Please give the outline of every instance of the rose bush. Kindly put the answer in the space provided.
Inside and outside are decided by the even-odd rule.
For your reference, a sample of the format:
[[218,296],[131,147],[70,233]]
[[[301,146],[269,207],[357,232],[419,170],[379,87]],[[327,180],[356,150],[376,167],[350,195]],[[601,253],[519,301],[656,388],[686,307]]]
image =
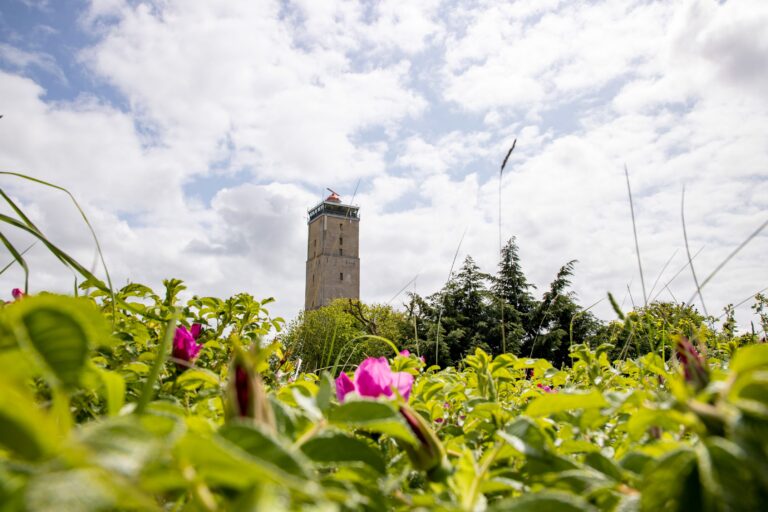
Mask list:
[[[181,283],[168,280],[165,295],[134,284],[116,292],[114,313],[109,295],[93,290],[89,297],[27,296],[0,309],[0,504],[6,510],[291,510],[313,508],[333,510],[685,510],[693,506],[714,510],[759,510],[768,500],[765,435],[768,431],[768,344],[736,346],[730,359],[721,351],[700,351],[702,341],[680,338],[677,357],[667,360],[652,352],[636,359],[609,360],[610,346],[572,345],[572,367],[554,368],[548,361],[503,354],[493,357],[478,349],[457,368],[425,368],[415,355],[393,353],[393,358],[369,358],[348,374],[301,374],[279,344],[257,341],[281,322],[270,319],[262,301],[241,295],[225,300],[195,297],[177,306],[159,297],[175,297]],[[194,363],[178,372],[173,358]],[[177,310],[188,329],[172,325]],[[194,324],[207,325],[204,336]]]

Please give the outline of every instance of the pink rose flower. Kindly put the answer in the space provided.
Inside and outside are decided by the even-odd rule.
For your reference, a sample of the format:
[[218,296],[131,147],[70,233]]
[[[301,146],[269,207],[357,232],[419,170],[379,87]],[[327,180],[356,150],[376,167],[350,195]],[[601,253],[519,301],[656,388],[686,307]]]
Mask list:
[[197,358],[202,347],[202,345],[197,344],[196,339],[200,334],[202,328],[200,324],[193,324],[190,331],[184,326],[177,327],[174,337],[172,355],[178,359],[190,362]]
[[539,383],[538,385],[537,383],[537,387],[547,393],[556,393],[557,391],[552,389],[550,386]]
[[25,296],[24,292],[21,289],[17,288],[13,288],[11,293],[12,293],[14,300],[19,300]]
[[338,401],[342,402],[347,394],[354,392],[361,396],[375,398],[382,396],[391,397],[395,388],[407,402],[413,383],[413,376],[406,372],[392,372],[389,363],[385,357],[379,358],[368,358],[361,363],[355,372],[354,381],[344,372],[336,380],[336,390]]
[[691,342],[685,337],[681,337],[677,340],[676,347],[676,356],[682,367],[685,380],[690,384],[698,391],[706,387],[709,382],[709,369],[705,360]]

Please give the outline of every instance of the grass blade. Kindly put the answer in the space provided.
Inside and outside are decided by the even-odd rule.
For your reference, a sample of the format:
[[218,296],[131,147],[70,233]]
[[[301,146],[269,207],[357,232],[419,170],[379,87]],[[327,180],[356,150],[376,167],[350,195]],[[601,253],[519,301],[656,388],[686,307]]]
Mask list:
[[18,220],[0,213],[0,221],[4,222],[29,233],[39,240],[58,258],[73,268],[87,279],[91,280],[95,286],[105,292],[111,291],[102,281],[97,278],[89,271],[81,265],[73,258],[50,242],[43,234],[29,227]]
[[[701,293],[701,288],[698,281],[692,261],[689,247],[684,211],[685,191],[685,187],[683,184],[681,203],[681,216],[684,238],[685,246],[689,264],[696,287],[702,306],[705,316],[709,317],[704,301],[703,296]],[[689,303],[692,301],[696,294],[694,294],[689,301]]]
[[638,265],[644,301],[646,307],[648,303],[644,279],[644,278],[637,233],[635,216],[632,196],[627,166],[625,164],[624,168],[627,185],[631,214],[635,246]]
[[[17,262],[18,261],[14,258],[4,267],[0,270],[0,275],[1,275],[10,268],[13,264]],[[36,246],[36,242],[34,242],[31,244],[19,254],[23,255],[22,256],[28,252],[35,244]]]
[[[735,309],[752,299],[757,295],[764,292],[764,291],[768,290],[768,286],[752,294],[743,300],[734,305],[733,308]],[[723,313],[716,319],[718,320],[723,319],[721,318],[727,314],[728,313]]]
[[[0,171],[0,175],[6,175],[13,176],[55,189],[63,192],[67,194],[80,214],[91,234],[97,249],[102,266],[104,270],[108,286],[108,290],[104,290],[109,292],[112,300],[113,318],[116,312],[115,297],[111,279],[103,254],[100,243],[93,227],[79,204],[75,198],[67,189],[49,182],[20,173],[5,171]],[[27,218],[22,213],[14,208],[23,218]]]
[[1,231],[0,233],[0,240],[6,247],[11,253],[14,258],[22,267],[24,271],[25,278],[24,285],[24,293],[28,295],[28,290],[29,270],[28,266],[25,260],[22,255],[5,236]]
[[[500,258],[502,254],[502,181],[503,173],[509,158],[514,150],[516,145],[516,138],[513,142],[500,167],[498,187],[498,244]],[[499,297],[500,313],[500,322],[502,342],[502,353],[506,353],[506,341],[504,315],[505,304],[504,303],[503,297]]]
[[[707,278],[703,280],[699,288],[699,290],[705,286],[715,275],[753,239],[768,226],[768,220],[767,220],[762,224],[752,233],[735,249],[719,264]],[[689,300],[689,302],[695,297],[695,293]]]
[[[670,280],[666,282],[664,286],[660,289],[652,299],[651,302],[655,301],[662,292],[666,289],[668,289],[668,287],[679,275],[681,273],[688,267],[689,263],[687,260],[686,262],[673,276]],[[691,259],[695,259],[703,250],[706,246],[702,246],[693,256]]]
[[[435,357],[436,355],[435,363],[437,366],[439,357],[439,347],[440,331],[442,315],[444,307],[443,301],[444,297],[441,297],[440,304],[440,308],[438,316],[435,349]],[[455,252],[451,266],[449,271],[448,282],[451,279],[456,260],[458,256],[460,249],[467,231],[467,227],[463,232]]]
[[651,289],[648,293],[650,297],[653,293],[661,277],[664,273],[676,254],[678,250],[677,248],[670,257],[662,268],[657,277]]

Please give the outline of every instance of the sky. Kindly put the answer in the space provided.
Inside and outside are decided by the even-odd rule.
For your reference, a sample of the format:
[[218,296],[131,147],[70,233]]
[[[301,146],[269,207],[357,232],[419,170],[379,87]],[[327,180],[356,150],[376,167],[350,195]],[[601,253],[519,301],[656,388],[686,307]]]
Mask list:
[[[517,238],[524,271],[542,294],[562,264],[577,259],[572,289],[580,303],[604,319],[616,318],[605,297],[610,290],[626,309],[652,299],[689,302],[717,317],[727,303],[738,304],[768,286],[768,229],[755,236],[703,289],[703,308],[688,267],[673,279],[687,261],[680,210],[685,187],[685,228],[700,282],[768,219],[768,7],[766,0],[594,1],[538,0],[482,1],[231,0],[223,3],[204,0],[0,0],[0,170],[19,172],[66,187],[77,198],[97,232],[115,285],[138,282],[157,287],[165,277],[183,279],[193,294],[223,296],[245,291],[259,298],[274,297],[271,313],[291,319],[303,308],[308,210],[333,189],[360,207],[361,300],[401,305],[408,290],[428,296],[444,285],[458,249],[457,267],[468,254],[488,273],[496,271],[500,239]],[[0,185],[56,244],[96,270],[94,245],[86,226],[65,194],[10,176],[0,176]],[[73,275],[38,244],[29,250],[30,290],[72,291]],[[0,275],[0,296],[24,282],[17,264]],[[644,280],[638,269],[625,168],[629,173]],[[736,309],[741,330],[756,320],[747,301]],[[29,239],[7,227],[2,231],[18,248],[27,248]],[[515,138],[518,142],[500,179],[500,164]]]

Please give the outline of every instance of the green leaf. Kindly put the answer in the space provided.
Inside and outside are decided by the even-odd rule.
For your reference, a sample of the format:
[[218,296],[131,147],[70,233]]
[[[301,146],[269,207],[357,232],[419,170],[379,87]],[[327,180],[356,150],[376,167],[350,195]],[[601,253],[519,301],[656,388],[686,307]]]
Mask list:
[[363,462],[381,474],[385,474],[386,470],[384,461],[380,453],[363,441],[342,433],[325,433],[309,440],[301,446],[301,451],[311,459],[317,462],[334,464],[354,462]]
[[725,439],[713,436],[707,439],[704,444],[711,463],[710,468],[712,480],[717,484],[711,491],[710,496],[721,510],[758,510],[762,508],[760,504],[762,500],[758,490],[756,479],[759,470],[750,464],[746,454],[739,446]]
[[518,498],[502,500],[494,503],[489,510],[492,512],[496,511],[501,512],[540,512],[544,511],[551,512],[598,512],[595,508],[582,498],[574,494],[554,491],[545,491],[537,493],[524,495]]
[[696,465],[696,453],[687,447],[676,450],[657,460],[655,464],[649,465],[646,470],[641,487],[642,494],[641,501],[641,509],[651,511],[704,510],[701,494],[701,486]]
[[140,362],[132,362],[122,366],[122,369],[128,371],[135,373],[139,375],[143,375],[148,373],[150,368],[146,363]]
[[372,432],[376,432],[389,435],[393,437],[414,444],[418,443],[416,438],[394,406],[388,402],[369,400],[351,400],[329,411],[328,418],[331,424],[353,428],[357,428]]
[[508,426],[504,431],[499,431],[498,435],[512,446],[517,451],[521,454],[526,456],[539,457],[543,456],[549,449],[547,438],[538,426],[529,418],[521,417]]
[[197,368],[195,369],[188,369],[176,378],[176,383],[185,389],[196,389],[200,387],[218,387],[220,384],[220,379],[216,374],[209,370],[202,368]]
[[619,465],[624,469],[639,475],[643,473],[648,466],[654,462],[654,458],[647,454],[636,451],[631,451],[622,458]]
[[624,479],[621,468],[612,460],[598,452],[592,452],[585,455],[584,463],[612,479],[616,482],[622,482]]
[[730,363],[730,370],[739,373],[744,372],[761,367],[768,366],[768,344],[753,344],[740,348],[736,353]]
[[220,436],[234,444],[255,458],[259,459],[265,465],[272,466],[276,470],[306,479],[307,475],[301,461],[292,453],[285,448],[271,436],[254,425],[242,423],[231,423],[221,427],[218,432]]
[[578,468],[577,464],[570,460],[551,452],[551,444],[546,435],[530,418],[520,417],[502,431],[496,433],[516,451],[525,457],[527,471],[532,474],[542,474],[550,472],[564,471]]
[[115,372],[99,368],[97,372],[101,380],[107,405],[108,416],[115,416],[119,413],[123,406],[125,401],[125,396],[126,386],[125,381],[122,376]]
[[162,449],[162,438],[154,436],[136,416],[130,415],[87,424],[79,431],[77,436],[81,443],[90,450],[91,460],[105,469],[126,477],[135,477],[141,472],[147,462],[159,455]]
[[696,422],[696,418],[691,414],[669,409],[641,409],[633,414],[627,423],[627,432],[632,440],[638,440],[645,436],[648,431],[651,427],[657,427],[673,432],[679,429],[681,425],[688,426],[693,426]]
[[83,512],[115,509],[119,502],[118,498],[105,480],[104,474],[96,469],[89,469],[63,471],[42,473],[32,479],[28,485],[26,495],[26,510],[38,512]]
[[90,347],[97,345],[101,338],[109,337],[105,321],[95,305],[88,300],[60,296],[45,295],[28,297],[14,304],[10,315],[12,328],[23,350],[34,353],[51,384],[60,384],[66,388],[73,388],[77,386],[86,367]]
[[0,381],[0,445],[18,457],[30,460],[37,460],[51,452],[55,436],[55,429],[51,423],[51,419],[37,407],[33,399],[25,389],[7,381]]
[[547,473],[549,474],[542,476],[542,481],[547,487],[560,489],[580,495],[591,494],[601,489],[611,489],[617,484],[600,472],[587,468],[589,469],[577,469]]
[[330,405],[334,387],[333,379],[328,372],[323,372],[320,376],[318,387],[318,392],[316,399],[317,406],[322,412],[327,411]]
[[609,404],[598,390],[594,389],[588,393],[571,394],[565,393],[549,393],[539,397],[529,404],[525,412],[529,416],[535,417],[542,416],[549,416],[558,413],[574,409],[587,409],[607,407]]
[[[218,435],[205,435],[188,432],[176,445],[177,457],[190,463],[194,468],[198,476],[211,485],[243,490],[257,483],[265,480],[283,487],[306,493],[316,492],[316,487],[304,479],[298,478],[263,456],[257,456],[234,443]],[[232,435],[249,448],[259,446],[255,436],[238,435],[242,432],[233,432]],[[270,449],[269,442],[263,445]]]

